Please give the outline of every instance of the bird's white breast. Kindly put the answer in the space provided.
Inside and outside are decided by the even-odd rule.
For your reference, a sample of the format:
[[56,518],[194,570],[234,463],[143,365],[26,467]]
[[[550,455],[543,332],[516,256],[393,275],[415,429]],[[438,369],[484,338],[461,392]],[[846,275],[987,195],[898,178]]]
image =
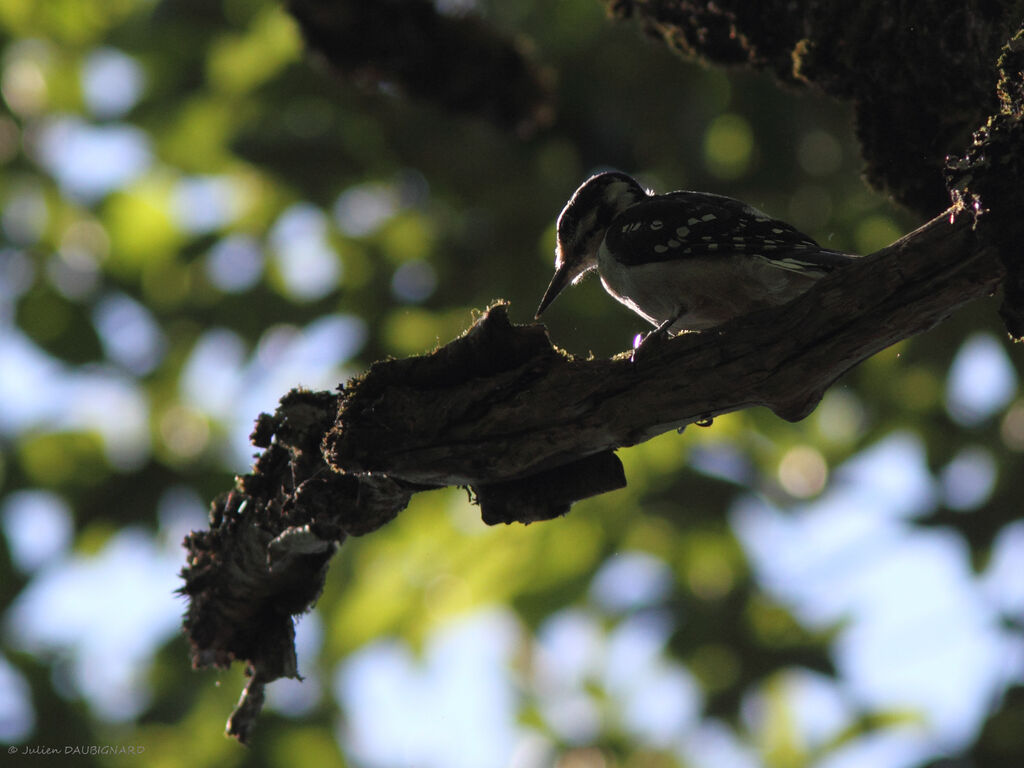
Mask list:
[[602,283],[609,294],[656,326],[677,314],[681,309],[686,310],[671,327],[672,331],[705,329],[719,325],[737,316],[759,309],[783,303],[794,298],[812,285],[814,278],[794,274],[743,254],[688,257],[627,266],[616,260],[602,242],[598,255],[598,267]]

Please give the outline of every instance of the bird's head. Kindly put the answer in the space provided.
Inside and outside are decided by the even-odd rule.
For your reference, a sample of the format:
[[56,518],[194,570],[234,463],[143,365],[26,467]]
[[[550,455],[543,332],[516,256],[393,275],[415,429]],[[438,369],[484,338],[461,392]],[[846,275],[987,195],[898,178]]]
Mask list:
[[647,193],[631,176],[618,172],[605,172],[590,177],[578,188],[562,211],[557,222],[555,273],[544,295],[536,313],[538,317],[566,286],[579,280],[587,272],[596,268],[599,247],[612,220],[623,211],[646,197]]

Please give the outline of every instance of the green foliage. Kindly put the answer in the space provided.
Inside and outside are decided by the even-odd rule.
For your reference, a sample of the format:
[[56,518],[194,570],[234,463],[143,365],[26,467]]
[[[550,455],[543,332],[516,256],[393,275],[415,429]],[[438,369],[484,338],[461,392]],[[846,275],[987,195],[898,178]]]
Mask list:
[[[524,141],[472,118],[338,80],[304,50],[297,27],[281,5],[267,1],[0,0],[3,98],[10,113],[0,115],[1,335],[17,333],[46,373],[0,372],[0,508],[25,489],[53,489],[74,511],[75,546],[32,573],[19,570],[8,517],[0,578],[28,595],[50,567],[98,562],[109,554],[114,531],[144,529],[172,564],[179,556],[176,521],[202,526],[201,507],[246,467],[238,436],[293,385],[329,389],[381,357],[422,353],[457,336],[494,298],[509,298],[514,321],[529,322],[551,270],[554,218],[578,182],[597,167],[619,166],[660,191],[691,187],[740,197],[839,249],[872,252],[917,223],[863,186],[846,108],[802,94],[778,92],[769,80],[687,65],[625,24],[608,23],[593,0],[480,2],[485,20],[530,40],[533,54],[558,73],[558,114],[553,126]],[[316,614],[324,636],[299,663],[315,702],[291,714],[271,706],[249,752],[222,737],[222,725],[242,683],[242,671],[189,673],[183,643],[166,630],[149,645],[162,647],[142,673],[143,702],[124,715],[107,714],[68,670],[76,640],[12,642],[6,660],[26,682],[37,723],[16,737],[19,744],[102,744],[144,744],[147,766],[360,765],[347,728],[357,714],[336,700],[338,670],[374,643],[398,642],[423,664],[438,633],[484,610],[515,618],[515,646],[506,656],[519,726],[543,738],[550,760],[564,766],[703,766],[681,747],[649,738],[628,724],[622,690],[591,668],[580,688],[599,714],[593,734],[573,739],[553,725],[545,703],[542,639],[560,617],[586,615],[607,639],[652,616],[671,625],[656,655],[664,673],[692,678],[706,727],[726,725],[763,766],[809,766],[866,735],[920,723],[920,714],[903,707],[854,706],[834,732],[814,741],[797,721],[794,675],[834,682],[837,639],[849,617],[808,621],[766,576],[737,532],[743,503],[765,502],[791,523],[840,484],[834,469],[896,433],[918,436],[937,497],[918,522],[953,536],[979,571],[989,564],[994,542],[1019,515],[1024,409],[1015,386],[990,412],[955,419],[946,406],[948,372],[965,339],[1002,337],[993,306],[969,306],[937,330],[880,353],[833,388],[813,416],[792,426],[757,408],[620,452],[630,487],[580,504],[564,519],[522,527],[485,528],[462,490],[421,493],[398,519],[367,538],[347,541],[334,561]],[[626,349],[644,325],[591,281],[565,295],[545,317],[554,343],[577,354],[611,355]],[[46,158],[60,147],[48,132],[69,119],[98,130],[131,125],[144,137],[140,166],[99,191],[76,187],[65,168],[89,157]],[[661,591],[625,608],[602,603],[594,576],[627,554],[648,556],[670,575]],[[978,503],[953,510],[940,490],[952,461],[976,447],[994,466],[992,488]],[[108,79],[90,96],[89,79],[98,52],[120,51],[142,79],[137,97],[110,108],[130,85]],[[1024,749],[996,714],[975,750]],[[142,312],[102,329],[103,300],[129,297]],[[130,755],[85,755],[81,765],[138,765]],[[100,379],[116,388],[117,398],[80,387]],[[325,317],[346,331],[317,336]],[[1019,352],[1012,350],[1010,368],[1020,374]]]

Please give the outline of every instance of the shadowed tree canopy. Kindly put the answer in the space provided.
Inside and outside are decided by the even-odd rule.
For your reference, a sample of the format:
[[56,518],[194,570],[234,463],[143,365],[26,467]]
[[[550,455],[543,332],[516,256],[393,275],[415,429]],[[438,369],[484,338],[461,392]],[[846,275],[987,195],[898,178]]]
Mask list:
[[[426,356],[378,362],[333,393],[295,390],[284,396],[276,414],[261,416],[251,440],[264,450],[253,470],[215,502],[209,530],[191,534],[183,592],[190,598],[186,625],[197,665],[248,664],[251,680],[228,729],[244,741],[250,733],[268,681],[297,674],[291,618],[317,601],[330,560],[347,536],[367,534],[394,518],[418,491],[452,485],[468,487],[488,524],[538,521],[564,515],[574,501],[623,486],[627,479],[614,451],[725,413],[760,405],[791,422],[806,417],[837,378],[878,351],[941,323],[963,304],[1004,289],[1001,313],[1011,337],[1024,334],[1024,278],[1019,257],[1024,161],[1021,43],[1014,3],[884,3],[770,2],[758,3],[610,0],[610,16],[637,20],[644,30],[686,56],[717,66],[768,71],[786,88],[811,89],[852,104],[868,182],[930,221],[918,230],[826,279],[790,305],[738,320],[716,331],[678,336],[636,367],[625,356],[590,360],[553,348],[542,326],[511,324],[505,303],[492,304],[463,335]],[[301,26],[310,54],[377,94],[396,94],[483,117],[522,136],[541,130],[551,120],[549,94],[555,79],[521,45],[471,16],[441,14],[432,3],[291,0],[287,6]]]

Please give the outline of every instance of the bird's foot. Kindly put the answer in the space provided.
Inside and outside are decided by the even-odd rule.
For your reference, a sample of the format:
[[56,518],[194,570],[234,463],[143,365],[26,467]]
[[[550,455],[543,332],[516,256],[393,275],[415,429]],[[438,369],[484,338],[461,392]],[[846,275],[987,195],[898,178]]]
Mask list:
[[661,348],[670,337],[670,333],[665,329],[659,328],[644,334],[637,334],[634,338],[633,348],[630,359],[631,364],[637,365],[641,358],[648,358],[660,348]]
[[637,334],[634,338],[633,349],[630,360],[632,364],[637,365],[642,350],[644,350],[643,356],[647,357],[666,342],[672,335],[669,329],[685,311],[681,310],[647,334]]

